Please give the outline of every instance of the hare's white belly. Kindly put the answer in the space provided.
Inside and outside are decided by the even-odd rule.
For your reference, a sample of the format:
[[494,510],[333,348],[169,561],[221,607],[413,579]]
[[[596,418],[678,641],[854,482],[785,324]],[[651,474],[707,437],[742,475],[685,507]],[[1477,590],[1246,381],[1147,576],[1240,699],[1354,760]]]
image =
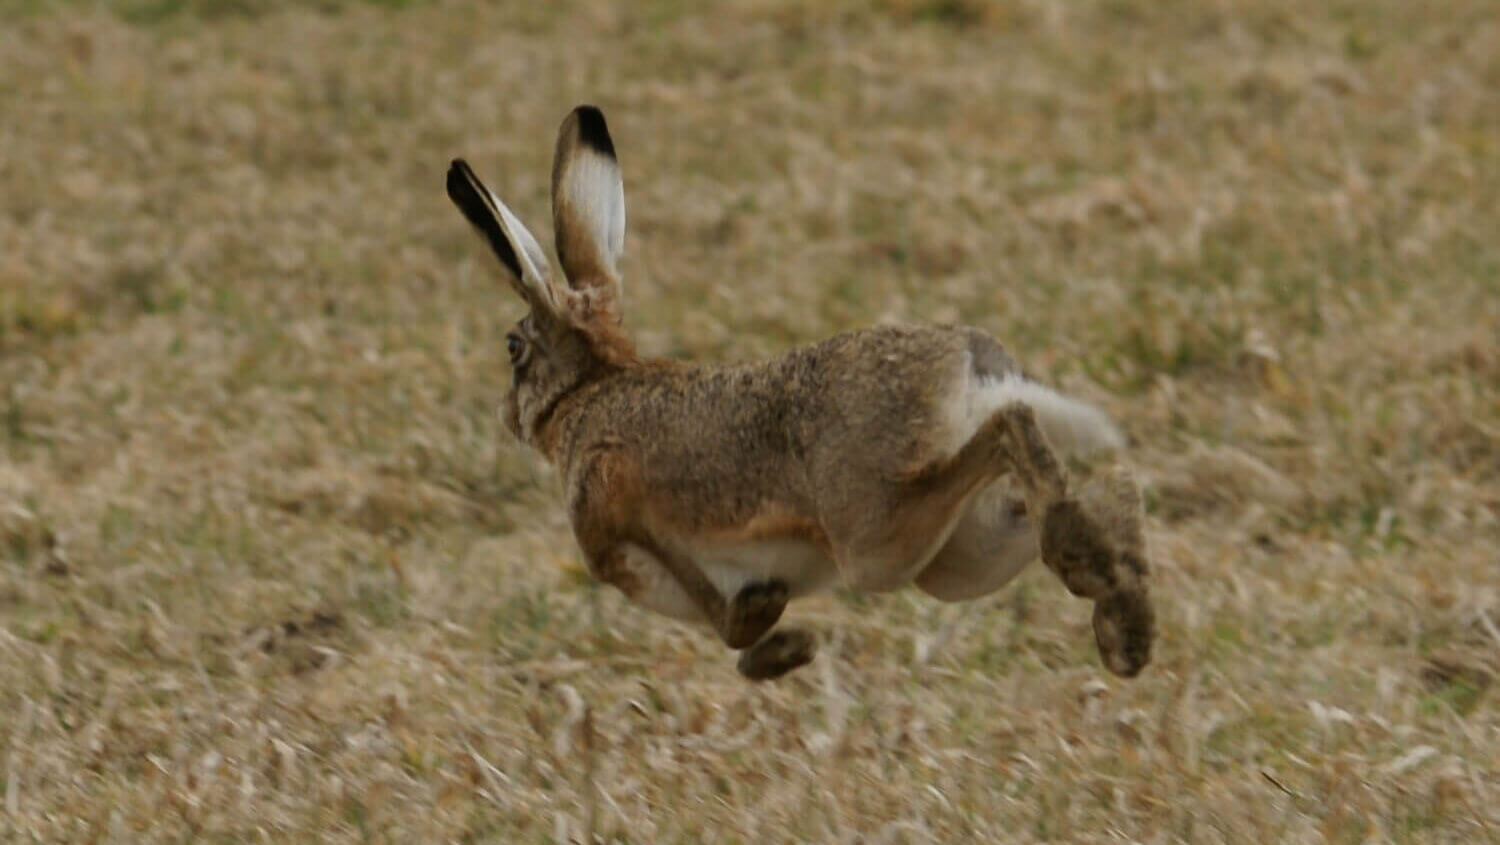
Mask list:
[[789,539],[771,539],[728,545],[716,545],[693,549],[688,552],[724,596],[733,597],[746,584],[757,581],[777,580],[786,584],[792,598],[829,588],[838,574],[831,559],[817,547],[805,541]]
[[[817,547],[804,541],[788,539],[772,539],[733,544],[718,544],[681,547],[677,551],[695,562],[724,597],[733,598],[744,585],[756,581],[779,580],[786,584],[793,598],[829,588],[837,578],[837,571],[831,559]],[[630,569],[641,587],[633,597],[636,602],[649,610],[687,621],[703,621],[700,611],[665,568],[653,555],[635,546],[629,546],[626,553]]]

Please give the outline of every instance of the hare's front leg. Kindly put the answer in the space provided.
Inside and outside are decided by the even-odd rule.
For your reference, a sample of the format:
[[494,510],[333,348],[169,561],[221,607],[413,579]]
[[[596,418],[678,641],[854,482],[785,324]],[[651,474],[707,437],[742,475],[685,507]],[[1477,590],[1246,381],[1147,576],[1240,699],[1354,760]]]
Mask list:
[[741,587],[732,600],[728,602],[724,612],[724,621],[720,635],[731,648],[738,649],[749,648],[762,639],[777,623],[785,610],[789,597],[789,587],[783,582],[775,580],[749,582]]
[[[816,641],[810,632],[798,629],[772,630],[785,610],[789,594],[788,586],[779,580],[753,581],[741,587],[732,599],[726,601],[689,561],[680,560],[649,541],[615,544],[606,551],[590,557],[592,570],[602,579],[615,586],[638,604],[684,619],[706,621],[729,647],[743,651],[736,667],[747,679],[761,681],[777,678],[812,661],[816,652]],[[674,566],[687,577],[680,579],[674,576]]]
[[749,648],[762,639],[777,623],[785,610],[790,594],[788,586],[779,580],[754,581],[743,585],[731,599],[723,596],[695,562],[644,534],[634,537],[629,543],[645,551],[661,565],[702,611],[703,617],[730,648],[737,650]]
[[785,609],[789,596],[787,584],[776,580],[746,583],[732,598],[725,598],[694,563],[672,552],[648,537],[639,534],[628,539],[584,528],[576,533],[591,572],[600,580],[617,588],[635,603],[673,618],[704,622],[730,647],[737,650],[748,648],[762,639],[777,623]]
[[802,629],[791,628],[774,631],[742,652],[737,664],[738,671],[748,679],[758,681],[775,679],[810,662],[816,654],[816,640],[811,633]]
[[744,584],[732,598],[724,596],[694,560],[678,551],[670,543],[659,541],[644,524],[642,503],[647,501],[634,461],[620,451],[600,447],[584,458],[575,477],[570,498],[570,515],[577,540],[595,576],[618,588],[634,601],[649,607],[673,609],[672,616],[702,619],[731,649],[746,649],[761,640],[780,619],[789,598],[788,585],[775,579]]

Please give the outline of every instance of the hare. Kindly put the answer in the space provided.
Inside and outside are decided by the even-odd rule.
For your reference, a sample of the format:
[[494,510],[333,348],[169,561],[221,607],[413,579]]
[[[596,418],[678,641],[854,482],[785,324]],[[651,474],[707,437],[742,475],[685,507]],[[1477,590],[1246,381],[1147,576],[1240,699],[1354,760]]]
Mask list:
[[559,470],[576,539],[591,573],[651,611],[708,625],[739,656],[739,673],[753,680],[775,678],[812,660],[817,640],[805,629],[773,630],[790,599],[841,583],[852,590],[888,591],[912,584],[942,601],[966,600],[996,591],[1038,555],[1075,595],[1094,600],[1093,629],[1105,667],[1120,676],[1134,676],[1148,663],[1154,632],[1138,490],[1123,469],[1103,473],[1078,492],[1069,487],[1063,456],[1121,446],[1124,438],[1101,412],[1029,378],[991,335],[960,326],[888,326],[848,332],[763,363],[711,366],[641,358],[622,328],[621,257],[625,228],[623,184],[612,140],[600,109],[585,105],[572,110],[560,127],[552,175],[554,242],[566,285],[551,280],[548,258],[532,235],[461,159],[451,162],[446,193],[495,254],[500,270],[530,311],[506,337],[513,378],[502,408],[505,426]]

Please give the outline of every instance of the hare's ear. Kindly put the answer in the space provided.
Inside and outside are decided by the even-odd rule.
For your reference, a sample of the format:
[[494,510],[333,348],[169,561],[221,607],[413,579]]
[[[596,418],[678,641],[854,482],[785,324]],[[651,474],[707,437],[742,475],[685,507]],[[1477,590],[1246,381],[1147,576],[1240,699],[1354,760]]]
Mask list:
[[451,162],[446,184],[448,196],[494,252],[514,289],[532,306],[554,314],[559,313],[557,298],[549,280],[547,258],[536,240],[502,202],[490,192],[462,158]]
[[576,290],[605,288],[618,297],[621,282],[617,262],[623,250],[626,215],[622,180],[613,144],[602,113],[595,106],[583,105],[574,109],[562,123],[557,140],[552,178],[553,208],[556,245],[561,265],[571,287]]

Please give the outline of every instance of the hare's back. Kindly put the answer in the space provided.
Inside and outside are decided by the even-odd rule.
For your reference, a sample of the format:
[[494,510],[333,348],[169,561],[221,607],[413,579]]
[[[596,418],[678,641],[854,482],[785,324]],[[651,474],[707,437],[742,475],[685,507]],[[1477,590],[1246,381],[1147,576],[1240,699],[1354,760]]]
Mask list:
[[840,335],[764,363],[714,367],[661,364],[622,374],[599,386],[583,407],[571,452],[581,454],[589,443],[619,443],[634,457],[658,517],[693,535],[735,528],[769,513],[816,516],[829,476],[891,475],[941,457],[969,427],[967,403],[976,383],[1015,366],[994,341],[980,331],[956,326],[878,327]]
[[790,370],[804,368],[818,374],[805,380],[816,385],[806,403],[820,414],[808,455],[845,466],[868,464],[877,471],[920,465],[945,456],[970,435],[969,408],[979,385],[1019,374],[1019,367],[997,342],[982,330],[959,326],[887,326],[840,335],[787,357]]

